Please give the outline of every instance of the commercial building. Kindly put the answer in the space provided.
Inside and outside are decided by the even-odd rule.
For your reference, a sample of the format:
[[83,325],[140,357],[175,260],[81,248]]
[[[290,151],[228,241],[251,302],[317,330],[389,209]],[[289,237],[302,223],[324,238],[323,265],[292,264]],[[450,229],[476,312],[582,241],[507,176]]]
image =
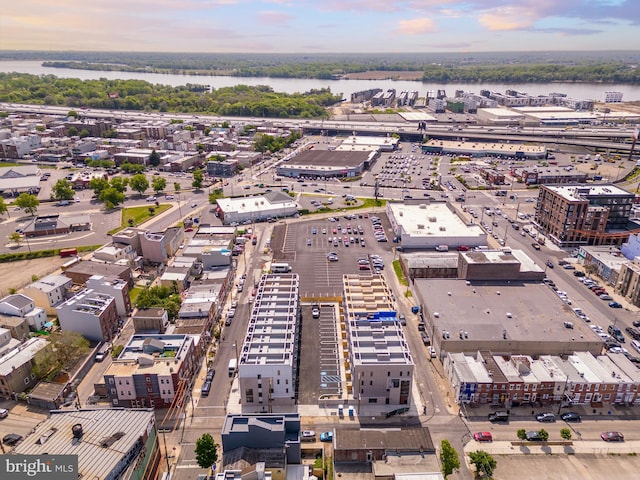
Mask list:
[[509,248],[494,250],[472,250],[459,252],[458,263],[458,273],[457,278],[468,280],[501,281],[541,281],[545,276],[545,269],[538,265],[527,255],[522,251]]
[[[288,177],[354,177],[360,175],[371,166],[379,154],[380,145],[373,145],[365,143],[361,144],[354,140],[353,145],[347,150],[343,142],[344,150],[304,150],[287,161],[280,164],[276,169],[276,173],[281,176]],[[393,149],[391,142],[388,148]]]
[[404,249],[433,249],[441,245],[446,245],[451,249],[461,246],[475,247],[487,244],[487,235],[479,225],[466,223],[455,211],[450,204],[442,202],[430,202],[417,204],[388,202],[385,209],[395,236],[399,238],[399,245]]
[[15,395],[33,387],[37,383],[38,379],[32,371],[33,365],[33,361],[38,352],[50,346],[49,342],[45,338],[39,337],[27,339],[24,343],[20,343],[10,350],[4,353],[0,358],[0,397],[15,399]]
[[[0,167],[0,195],[9,196],[17,196],[21,193],[37,193],[40,189],[40,181],[41,173],[40,169],[36,166],[29,165],[29,166]],[[0,142],[0,152],[2,149],[2,142]],[[9,155],[1,155],[4,157],[9,157]]]
[[271,192],[264,195],[259,196],[228,198],[221,198],[216,200],[217,206],[217,213],[224,224],[265,221],[269,218],[283,217],[289,217],[298,213],[298,205],[289,195],[283,192]]
[[631,230],[640,226],[629,220],[634,200],[634,194],[613,185],[596,185],[592,186],[574,185],[572,186],[542,186],[539,191],[538,201],[536,205],[535,222],[539,231],[560,247],[570,247],[584,245],[620,244],[627,239]]
[[30,284],[23,289],[24,294],[31,298],[37,306],[43,308],[47,315],[56,315],[56,311],[55,307],[64,301],[72,285],[72,280],[68,277],[64,275],[49,275]]
[[28,296],[21,294],[12,294],[0,299],[0,314],[8,316],[24,318],[28,323],[30,329],[35,331],[44,329],[44,326],[47,321],[47,317],[44,309],[36,306],[35,302]]
[[540,283],[528,283],[510,280],[500,282],[439,279],[415,279],[414,284],[414,293],[428,332],[441,359],[447,354],[459,352],[470,353],[487,350],[499,355],[516,353],[535,357],[539,355],[567,355],[574,351],[586,351],[598,356],[603,348],[603,340],[592,331],[585,322],[578,320],[571,308],[547,286]]
[[182,397],[193,376],[197,371],[202,351],[201,337],[197,335],[185,335],[137,334],[133,335],[118,357],[112,363],[104,374],[105,385],[109,399],[114,407],[145,408],[168,408],[177,396]]
[[252,306],[246,336],[238,353],[238,378],[241,402],[245,406],[265,407],[269,408],[273,405],[294,405],[296,400],[300,330],[299,280],[298,274],[268,274],[262,276],[259,282],[255,299]]
[[523,159],[530,159],[534,160],[546,158],[546,147],[542,145],[521,144],[515,143],[485,142],[459,141],[431,139],[421,146],[422,153],[433,154],[451,154],[475,157],[482,157],[505,156]]
[[396,308],[393,294],[382,275],[343,275],[344,318],[348,347],[348,359],[345,363],[345,370],[352,383],[353,396],[359,404],[402,405],[410,405],[414,363],[400,323],[396,317]]
[[62,330],[75,332],[92,341],[104,342],[113,340],[118,328],[118,315],[115,300],[113,296],[98,292],[92,289],[84,289],[56,308],[59,323]]
[[161,457],[154,413],[151,409],[142,410],[102,409],[86,409],[78,410],[52,411],[48,418],[35,427],[34,431],[15,447],[14,452],[19,455],[69,455],[78,457],[78,471],[73,473],[79,478],[88,479],[111,479],[132,480],[157,478]]

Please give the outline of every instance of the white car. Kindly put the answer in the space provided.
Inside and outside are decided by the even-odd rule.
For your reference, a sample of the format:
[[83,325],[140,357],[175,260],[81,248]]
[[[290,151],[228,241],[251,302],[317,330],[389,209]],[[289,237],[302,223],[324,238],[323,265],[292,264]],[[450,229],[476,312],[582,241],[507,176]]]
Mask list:
[[3,419],[7,417],[9,413],[8,409],[0,408],[0,419]]

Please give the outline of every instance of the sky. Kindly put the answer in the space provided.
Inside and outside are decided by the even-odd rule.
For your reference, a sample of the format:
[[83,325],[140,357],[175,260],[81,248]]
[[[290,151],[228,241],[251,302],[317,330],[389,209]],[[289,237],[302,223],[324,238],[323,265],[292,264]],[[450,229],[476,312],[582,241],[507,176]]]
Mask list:
[[637,50],[640,43],[640,0],[260,0],[18,0],[4,3],[0,21],[0,50],[55,50],[162,52],[247,53],[361,53],[526,51],[609,50]]

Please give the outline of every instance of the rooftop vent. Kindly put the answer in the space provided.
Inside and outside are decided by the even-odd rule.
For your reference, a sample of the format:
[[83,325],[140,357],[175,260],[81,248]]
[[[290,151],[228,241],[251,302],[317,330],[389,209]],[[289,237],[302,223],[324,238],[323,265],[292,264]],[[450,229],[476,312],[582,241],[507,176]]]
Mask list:
[[72,431],[73,437],[77,439],[81,439],[83,435],[83,429],[82,424],[78,423],[79,424],[74,424],[72,427]]

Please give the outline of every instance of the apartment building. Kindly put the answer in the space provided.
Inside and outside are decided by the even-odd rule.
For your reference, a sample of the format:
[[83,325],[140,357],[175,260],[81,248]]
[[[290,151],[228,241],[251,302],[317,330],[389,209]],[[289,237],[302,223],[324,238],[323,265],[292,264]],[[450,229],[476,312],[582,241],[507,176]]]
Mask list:
[[28,285],[23,289],[23,293],[33,300],[36,306],[44,309],[47,315],[56,315],[56,306],[63,302],[73,283],[71,279],[64,275],[50,275]]
[[47,317],[44,309],[36,306],[34,301],[28,296],[21,294],[12,294],[0,299],[0,313],[9,316],[18,317],[26,319],[31,330],[40,330],[44,329],[44,325],[47,321]]
[[593,408],[605,408],[611,405],[640,405],[638,394],[640,383],[640,372],[630,360],[621,354],[594,355],[589,352],[575,352],[565,358],[553,355],[541,355],[536,359],[522,355],[495,355],[485,351],[472,355],[461,353],[447,353],[443,364],[446,376],[450,381],[455,393],[454,400],[459,404],[477,405],[482,404],[499,405],[506,408],[522,405],[539,405],[560,404],[560,406],[583,405]]
[[187,335],[137,334],[132,336],[120,355],[112,363],[104,374],[104,378],[108,397],[114,407],[143,408],[168,408],[177,396],[184,396],[191,381],[198,368],[202,347],[200,335]]
[[619,244],[629,236],[623,233],[638,226],[629,221],[635,195],[613,185],[597,185],[545,186],[540,188],[535,217],[535,223],[542,234],[547,236],[552,242],[563,248],[584,245],[602,245]]
[[110,295],[98,292],[92,289],[85,288],[68,300],[56,307],[59,323],[62,330],[77,332],[91,341],[103,342],[112,340],[118,329],[118,316],[115,298]]
[[351,375],[353,396],[360,403],[394,405],[411,405],[411,393],[414,363],[400,323],[396,318],[396,310],[394,296],[382,275],[358,275],[352,274],[343,276],[344,321],[346,328],[348,351],[345,369]]
[[246,335],[241,347],[237,352],[238,360],[238,379],[242,405],[263,408],[275,405],[285,405],[290,406],[296,404],[296,388],[298,373],[298,364],[300,329],[299,278],[297,274],[268,274],[261,277],[252,308]]

